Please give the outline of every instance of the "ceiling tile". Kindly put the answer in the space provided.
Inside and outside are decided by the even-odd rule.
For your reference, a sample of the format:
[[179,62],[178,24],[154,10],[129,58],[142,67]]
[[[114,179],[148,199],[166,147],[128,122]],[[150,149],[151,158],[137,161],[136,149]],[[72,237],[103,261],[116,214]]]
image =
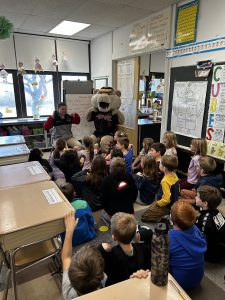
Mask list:
[[0,0],[0,3],[1,15],[4,15],[4,12],[11,12],[15,14],[15,15],[18,13],[27,14],[31,14],[39,1],[40,0]]
[[96,37],[112,31],[116,28],[110,27],[104,27],[96,25],[91,25],[91,26],[74,35],[73,38],[80,38],[80,37],[84,38],[84,37],[89,39],[90,40]]
[[26,31],[24,30],[29,30],[30,33],[31,29],[34,33],[38,32],[47,33],[62,21],[60,19],[44,17],[40,16],[28,16],[26,20],[20,28],[21,30]]
[[114,1],[110,0],[95,0],[98,2],[105,3],[109,3],[115,5],[119,4],[124,5],[126,5],[134,1],[132,0],[112,0]]
[[25,14],[16,13],[18,14],[6,13],[4,13],[4,15],[14,26],[14,31],[17,31],[21,26],[27,18],[29,16]]
[[174,3],[181,1],[182,0],[152,0],[148,1],[144,0],[133,0],[129,5],[133,7],[140,8],[145,10],[150,8],[153,12],[155,12],[159,10],[167,7]]

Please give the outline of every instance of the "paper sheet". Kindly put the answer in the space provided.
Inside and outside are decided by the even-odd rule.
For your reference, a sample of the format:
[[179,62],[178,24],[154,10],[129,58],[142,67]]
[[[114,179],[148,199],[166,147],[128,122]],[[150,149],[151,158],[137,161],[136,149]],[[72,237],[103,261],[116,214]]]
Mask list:
[[52,189],[42,190],[42,191],[49,204],[52,204],[50,205],[55,204],[61,202],[62,202],[62,200],[60,196],[54,188],[50,188]]
[[181,135],[197,138],[197,137],[201,137],[203,119],[205,106],[205,102],[208,82],[204,81],[196,81],[194,82],[175,82],[174,86],[173,101],[171,123],[171,131]]
[[43,168],[41,166],[35,165],[37,166],[31,166],[27,167],[27,168],[31,175],[34,175],[43,174],[44,172]]

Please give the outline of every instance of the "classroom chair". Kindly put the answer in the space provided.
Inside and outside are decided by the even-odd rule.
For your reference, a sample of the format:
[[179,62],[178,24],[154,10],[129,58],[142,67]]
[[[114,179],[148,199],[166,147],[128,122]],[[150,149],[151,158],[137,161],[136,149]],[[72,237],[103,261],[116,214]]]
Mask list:
[[39,263],[50,258],[52,258],[55,265],[57,271],[51,274],[60,273],[61,276],[61,265],[59,255],[61,251],[62,247],[61,243],[57,236],[50,239],[38,241],[31,244],[25,245],[17,248],[8,252],[9,253],[4,253],[2,248],[0,246],[0,271],[2,271],[3,263],[7,268],[5,279],[5,286],[2,299],[5,300],[7,299],[10,277],[12,282],[12,287],[14,295],[14,299],[16,300],[18,299],[17,295],[16,280],[16,274],[38,264]]

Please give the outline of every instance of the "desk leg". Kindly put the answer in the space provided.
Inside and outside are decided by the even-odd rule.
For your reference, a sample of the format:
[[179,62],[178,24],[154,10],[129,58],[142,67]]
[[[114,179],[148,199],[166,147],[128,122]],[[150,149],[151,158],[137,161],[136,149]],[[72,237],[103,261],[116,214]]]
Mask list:
[[10,251],[9,253],[10,257],[10,260],[11,274],[12,287],[14,298],[14,300],[15,300],[19,299],[17,297],[17,293],[16,278],[15,263],[15,258],[14,251]]

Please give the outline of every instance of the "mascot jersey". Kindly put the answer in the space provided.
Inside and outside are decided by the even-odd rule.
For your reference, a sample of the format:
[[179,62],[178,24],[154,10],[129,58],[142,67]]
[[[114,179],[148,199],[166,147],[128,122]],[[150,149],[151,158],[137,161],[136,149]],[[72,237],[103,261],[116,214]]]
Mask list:
[[90,121],[94,121],[95,129],[96,129],[94,133],[93,134],[97,137],[101,137],[105,135],[109,135],[113,136],[117,129],[118,120],[118,116],[116,114],[114,115],[110,112],[106,112],[106,113],[98,111],[99,112],[92,112],[91,118]]

